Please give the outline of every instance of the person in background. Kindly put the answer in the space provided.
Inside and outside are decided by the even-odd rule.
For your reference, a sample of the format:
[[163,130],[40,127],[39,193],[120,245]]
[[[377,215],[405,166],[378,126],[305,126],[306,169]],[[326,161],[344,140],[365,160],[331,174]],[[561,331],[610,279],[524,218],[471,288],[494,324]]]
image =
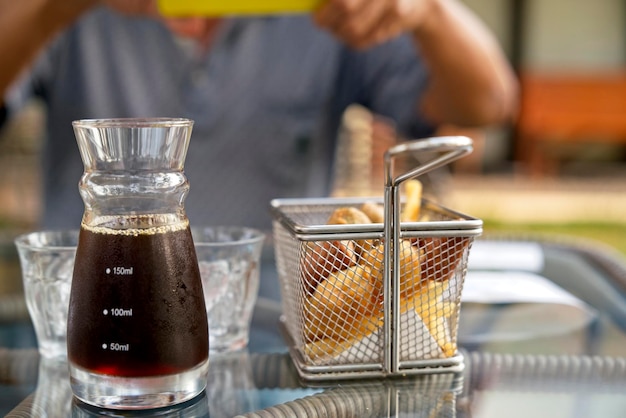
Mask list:
[[322,196],[329,194],[337,133],[343,111],[353,103],[392,120],[399,134],[409,139],[432,136],[440,125],[476,128],[509,122],[516,112],[517,84],[511,68],[493,36],[459,0],[325,0],[312,14],[213,18],[198,16],[171,18],[160,15],[155,0],[22,0],[0,2],[0,121],[6,121],[34,96],[46,103],[45,145],[43,152],[44,207],[41,225],[49,228],[78,227],[84,208],[76,187],[83,169],[70,122],[79,119],[135,117],[187,117],[196,121],[184,169],[192,187],[185,205],[191,224],[239,224],[270,230],[269,202],[272,198]]

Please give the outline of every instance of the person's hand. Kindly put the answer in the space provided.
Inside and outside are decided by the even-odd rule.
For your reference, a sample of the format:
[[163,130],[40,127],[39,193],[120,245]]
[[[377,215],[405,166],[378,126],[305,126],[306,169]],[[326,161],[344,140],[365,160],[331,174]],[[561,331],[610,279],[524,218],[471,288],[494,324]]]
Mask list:
[[432,5],[436,0],[326,0],[314,14],[314,19],[317,25],[329,31],[347,44],[355,48],[365,48],[383,42],[404,32],[416,29],[423,23]]

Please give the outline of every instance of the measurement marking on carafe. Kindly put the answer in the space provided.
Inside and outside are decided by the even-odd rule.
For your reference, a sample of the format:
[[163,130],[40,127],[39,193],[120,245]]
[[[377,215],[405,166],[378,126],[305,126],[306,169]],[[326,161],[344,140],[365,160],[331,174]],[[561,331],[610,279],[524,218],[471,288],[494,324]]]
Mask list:
[[102,345],[102,349],[106,350],[108,346],[108,348],[112,351],[129,351],[130,349],[130,345],[128,344],[110,343],[107,347],[107,344],[105,343],[103,344]]
[[106,309],[103,310],[103,315],[108,315],[120,317],[130,317],[133,315],[132,308],[128,309],[116,308],[111,308],[110,310]]
[[128,267],[130,268],[115,266],[117,267],[107,268],[105,269],[106,274],[111,274],[121,276],[133,275],[133,267]]

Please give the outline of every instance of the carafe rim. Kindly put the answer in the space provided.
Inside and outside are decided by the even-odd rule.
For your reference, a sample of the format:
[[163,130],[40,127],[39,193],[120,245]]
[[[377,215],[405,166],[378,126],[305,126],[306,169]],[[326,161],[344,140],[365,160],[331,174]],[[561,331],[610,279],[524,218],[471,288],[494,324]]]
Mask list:
[[82,128],[115,128],[119,127],[127,128],[131,127],[142,128],[162,127],[191,126],[195,122],[191,119],[185,118],[159,117],[145,117],[137,118],[132,117],[128,118],[122,118],[82,119],[76,120],[72,122],[73,127]]

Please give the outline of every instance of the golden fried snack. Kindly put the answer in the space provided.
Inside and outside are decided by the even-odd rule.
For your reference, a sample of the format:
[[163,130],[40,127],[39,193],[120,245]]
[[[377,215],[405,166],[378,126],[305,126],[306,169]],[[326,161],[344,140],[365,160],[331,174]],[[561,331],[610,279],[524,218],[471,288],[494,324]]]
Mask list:
[[368,224],[372,223],[371,219],[364,213],[360,210],[356,208],[352,207],[341,207],[333,211],[328,220],[326,224],[333,225],[358,224]]
[[358,263],[370,269],[372,275],[375,280],[382,280],[383,276],[384,254],[384,245],[382,243],[373,247],[368,251],[362,254],[362,256]]
[[356,264],[357,258],[354,248],[354,242],[347,240],[343,241],[333,241],[307,242],[304,255],[301,264],[301,277],[303,286],[307,295],[311,295],[320,282],[336,271],[350,267]]
[[[363,212],[361,210],[354,207],[341,207],[334,210],[326,223],[330,225],[347,225],[368,224],[372,223],[371,219]],[[358,256],[370,250],[374,245],[374,240],[357,240],[355,243],[355,251]]]
[[416,248],[407,240],[403,240],[399,243],[401,244],[400,261],[400,298],[409,298],[422,286],[421,269],[421,262],[420,251]]
[[368,216],[372,223],[384,223],[384,205],[373,202],[366,202],[361,205],[360,210]]
[[304,328],[306,341],[310,342],[320,339],[328,338],[340,341],[359,336],[359,327],[364,317],[373,315],[377,309],[376,304],[379,298],[382,283],[378,283],[373,279],[369,268],[357,265],[346,269],[340,270],[332,274],[325,280],[319,284],[311,297],[307,299],[304,310],[305,324]]
[[415,222],[419,221],[420,215],[422,192],[423,187],[421,182],[416,179],[410,179],[405,182],[405,191],[406,201],[402,209],[401,216],[401,222]]
[[447,287],[447,282],[426,281],[421,283],[414,294],[409,298],[402,301],[400,309],[402,314],[413,308],[421,319],[430,334],[440,347],[445,357],[451,357],[456,353],[457,347],[450,334],[449,323],[450,317],[456,313],[456,305],[451,302],[442,300],[443,294]]
[[425,280],[442,281],[448,280],[452,275],[462,260],[463,255],[470,242],[469,237],[429,237],[417,239],[416,243],[418,247],[424,254],[421,265],[422,276]]
[[433,338],[441,348],[446,358],[447,357],[452,357],[456,352],[457,348],[450,335],[449,323],[449,318],[452,314],[454,310],[454,306],[449,302],[442,304],[438,312],[434,312],[431,310],[424,310],[418,312],[424,324]]
[[[412,310],[420,317],[429,334],[440,348],[444,357],[451,357],[456,354],[457,346],[452,337],[449,323],[450,319],[456,312],[456,305],[452,302],[441,300],[448,283],[430,281],[420,283],[411,297],[402,300],[400,307],[401,316]],[[355,322],[352,334],[347,339],[337,338],[323,338],[307,342],[303,347],[306,355],[313,359],[329,356],[334,357],[341,355],[347,350],[381,328],[383,324],[383,313],[380,311],[371,316],[364,316],[360,322]]]
[[334,357],[340,355],[353,346],[382,327],[384,323],[381,312],[379,315],[366,317],[355,327],[354,337],[344,340],[337,340],[330,338],[321,339],[304,344],[304,351],[309,358],[318,358],[327,356]]
[[[410,298],[421,285],[421,277],[420,270],[421,262],[419,249],[412,245],[409,240],[400,240],[400,296],[403,298]],[[380,244],[369,251],[362,256],[360,262],[361,264],[370,268],[374,279],[382,283],[383,278],[384,252],[384,245]]]
[[[301,278],[305,292],[310,295],[314,291],[318,284],[322,281],[329,275],[339,270],[355,265],[358,257],[357,248],[357,244],[359,246],[358,251],[361,251],[366,242],[337,241],[317,242],[312,242],[308,243],[301,263]],[[351,207],[343,207],[337,209],[332,213],[327,222],[330,225],[356,224],[371,223],[369,217],[359,210]]]

